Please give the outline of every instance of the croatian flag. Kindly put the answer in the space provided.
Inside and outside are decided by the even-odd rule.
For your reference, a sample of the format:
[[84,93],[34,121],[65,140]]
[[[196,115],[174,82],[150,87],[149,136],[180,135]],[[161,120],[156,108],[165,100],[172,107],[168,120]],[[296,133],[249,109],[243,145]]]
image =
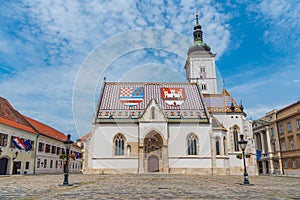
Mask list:
[[14,141],[11,141],[15,144],[16,148],[20,149],[21,150],[30,151],[32,148],[32,146],[29,139],[24,142],[18,137],[12,140]]
[[130,88],[121,88],[120,91],[120,99],[123,104],[127,106],[135,106],[142,102],[144,95],[144,88],[142,87],[140,87],[136,89]]
[[76,160],[77,159],[79,158],[79,153],[78,152],[74,152],[74,156]]

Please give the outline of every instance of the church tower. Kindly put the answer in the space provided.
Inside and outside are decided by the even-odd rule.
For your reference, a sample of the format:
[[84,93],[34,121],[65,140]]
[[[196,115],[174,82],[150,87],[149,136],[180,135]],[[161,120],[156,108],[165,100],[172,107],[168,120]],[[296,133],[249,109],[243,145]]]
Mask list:
[[217,92],[216,70],[215,63],[215,55],[210,51],[211,49],[207,44],[203,42],[203,36],[202,38],[203,33],[201,29],[202,28],[198,21],[198,14],[196,14],[196,25],[194,26],[194,30],[193,34],[194,38],[194,44],[189,48],[188,55],[185,66],[186,73],[186,77],[189,82],[199,84],[203,94],[216,94]]

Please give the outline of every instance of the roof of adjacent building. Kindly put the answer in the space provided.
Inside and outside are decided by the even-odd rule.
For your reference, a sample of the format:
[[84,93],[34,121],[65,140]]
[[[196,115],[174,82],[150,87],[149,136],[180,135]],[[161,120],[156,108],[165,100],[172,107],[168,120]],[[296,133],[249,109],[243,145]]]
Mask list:
[[[176,83],[172,82],[104,82],[99,99],[97,114],[97,119],[139,119],[143,114],[149,103],[150,103],[153,98],[168,119],[194,119],[208,121],[208,117],[203,103],[203,99],[197,84],[184,82]],[[126,105],[131,103],[130,100],[134,103],[139,102],[133,106]],[[133,99],[139,95],[140,99],[139,100]]]
[[298,101],[293,103],[285,107],[278,110],[277,113],[278,115],[281,111],[282,112],[286,110],[294,107],[295,106],[300,105],[300,100]]
[[65,141],[67,138],[65,134],[49,126],[31,118],[26,116],[24,116],[33,127],[41,134],[60,141]]
[[219,94],[203,94],[204,98],[208,111],[212,113],[228,113],[232,112],[232,104],[233,106],[234,112],[239,113],[243,113],[243,109],[242,106],[239,106],[232,96],[229,93],[226,89],[223,89],[221,93]]
[[77,140],[78,141],[85,141],[91,134],[91,132],[88,133]]
[[18,111],[14,109],[10,103],[4,98],[0,97],[0,123],[5,125],[33,133],[37,134],[36,133],[36,132],[28,122]]

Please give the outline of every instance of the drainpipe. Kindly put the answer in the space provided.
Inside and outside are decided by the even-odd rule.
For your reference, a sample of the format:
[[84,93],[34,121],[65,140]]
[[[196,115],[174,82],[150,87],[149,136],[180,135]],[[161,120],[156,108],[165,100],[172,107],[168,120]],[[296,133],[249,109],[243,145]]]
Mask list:
[[138,167],[137,172],[139,175],[140,171],[140,124],[138,120]]
[[34,164],[33,173],[35,176],[36,172],[35,174],[36,168],[36,159],[37,149],[38,139],[40,135],[38,132],[36,139],[35,145],[34,160]]

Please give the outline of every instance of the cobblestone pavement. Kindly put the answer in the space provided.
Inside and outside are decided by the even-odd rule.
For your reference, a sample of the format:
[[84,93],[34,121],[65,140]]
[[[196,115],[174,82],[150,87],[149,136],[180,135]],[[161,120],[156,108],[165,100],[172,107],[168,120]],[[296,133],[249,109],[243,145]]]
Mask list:
[[63,181],[63,174],[59,175],[26,175],[8,176],[0,177],[0,199],[171,199],[265,199],[300,199],[300,178],[294,177],[255,176],[250,176],[250,181],[255,186],[247,186],[239,185],[243,180],[243,176],[211,176],[189,175],[159,174],[111,175],[92,175],[70,174],[69,178],[69,182],[75,184],[72,186],[59,186]]

